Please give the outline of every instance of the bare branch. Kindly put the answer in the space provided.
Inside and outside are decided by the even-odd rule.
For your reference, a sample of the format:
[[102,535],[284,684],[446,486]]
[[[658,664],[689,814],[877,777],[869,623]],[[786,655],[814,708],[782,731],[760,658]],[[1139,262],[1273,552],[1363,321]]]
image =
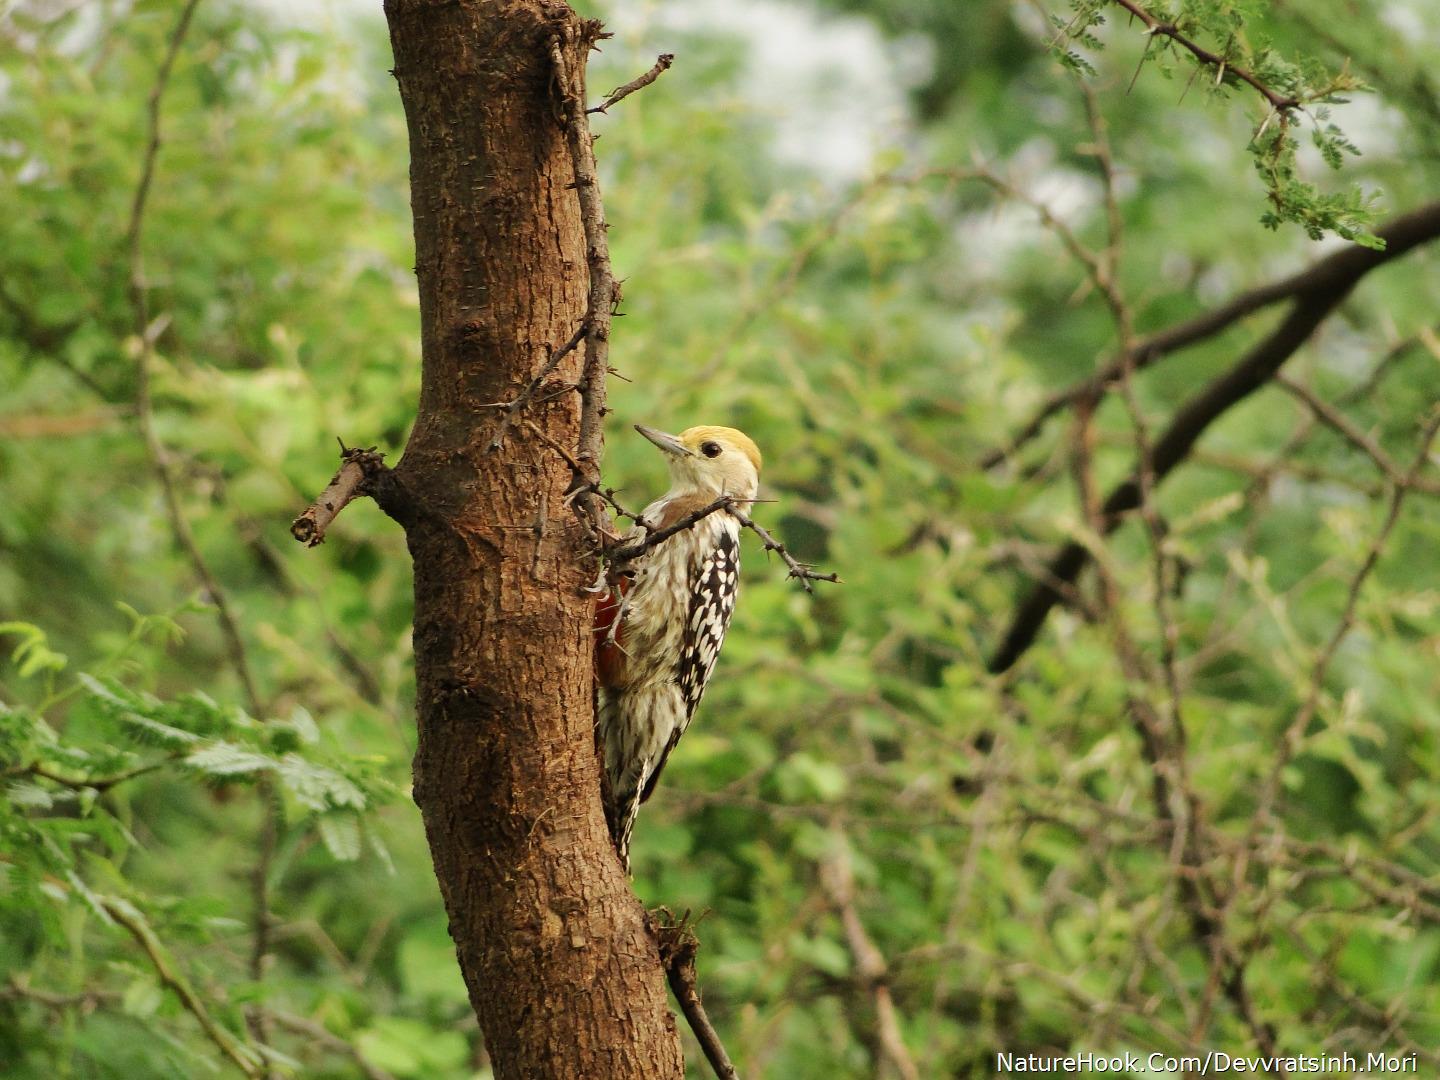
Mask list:
[[[1366,273],[1440,236],[1440,201],[1394,220],[1379,232],[1388,242],[1384,251],[1355,247],[1337,253],[1297,277],[1305,280],[1286,319],[1228,370],[1178,410],[1169,426],[1151,447],[1155,484],[1185,459],[1209,425],[1268,381],[1329,316]],[[1009,669],[1030,646],[1061,595],[1050,583],[1037,584],[1018,606],[1001,643],[988,664],[992,673]],[[1139,507],[1141,494],[1138,479],[1133,475],[1111,491],[1102,508],[1104,531],[1117,528],[1127,513]],[[1063,582],[1074,582],[1090,560],[1085,546],[1073,541],[1059,550],[1048,565],[1048,576]]]
[[631,521],[636,524],[643,524],[643,519],[625,508],[616,500],[617,490],[611,487],[593,491],[595,495],[609,506],[617,516]]
[[798,580],[808,593],[813,593],[810,581],[826,581],[834,583],[841,583],[837,573],[833,572],[826,574],[817,572],[809,565],[797,561],[779,541],[767,530],[752,520],[747,514],[733,505],[728,512],[737,518],[743,527],[750,529],[761,539],[766,550],[776,552],[786,564],[788,568],[787,577]]
[[699,942],[690,927],[688,910],[677,923],[669,911],[663,908],[651,915],[657,919],[655,930],[661,958],[672,992],[718,1080],[738,1080],[738,1074],[705,1010],[698,990],[696,960]]
[[[735,499],[731,496],[722,496],[709,504],[686,515],[666,527],[652,530],[641,518],[635,518],[647,532],[641,540],[608,553],[608,559],[612,565],[621,567],[638,558],[674,535],[692,528],[702,520],[719,511],[734,509]],[[616,505],[612,499],[606,499],[612,505]]]
[[887,1061],[901,1080],[919,1080],[920,1074],[903,1040],[898,1016],[889,985],[889,965],[868,934],[855,905],[853,872],[838,823],[832,823],[835,852],[821,864],[821,879],[832,905],[839,914],[849,948],[855,962],[855,973],[862,989],[870,995],[875,1014],[878,1066]]
[[1421,477],[1407,478],[1405,473],[1373,438],[1359,429],[1340,411],[1322,399],[1310,389],[1280,373],[1273,378],[1275,382],[1308,408],[1321,422],[1336,432],[1349,443],[1367,455],[1391,484],[1405,484],[1418,491],[1433,493],[1440,490],[1440,486]]
[[[560,92],[573,176],[587,248],[589,283],[585,329],[585,360],[579,385],[582,405],[577,455],[583,479],[592,489],[598,487],[601,456],[603,452],[603,420],[606,413],[606,378],[609,372],[608,351],[612,316],[620,294],[611,269],[607,231],[591,133],[585,106],[585,65],[572,72],[558,35],[551,40],[550,55]],[[595,531],[604,535],[604,510],[591,493],[581,493],[574,504],[587,515]],[[599,22],[585,21],[579,30],[587,45],[597,40],[601,32]]]
[[496,431],[488,447],[491,452],[499,448],[516,414],[527,406],[535,393],[544,382],[556,369],[564,358],[578,346],[587,333],[588,325],[587,321],[582,321],[570,338],[560,349],[552,351],[546,362],[516,398],[503,406],[504,411]]
[[732,496],[722,496],[711,503],[688,514],[670,525],[660,529],[651,530],[641,518],[623,509],[614,498],[613,490],[605,492],[603,500],[624,516],[637,522],[647,529],[647,534],[641,540],[609,553],[607,557],[612,566],[621,566],[639,557],[673,535],[691,528],[705,518],[717,512],[724,511],[737,519],[742,527],[753,531],[762,541],[766,550],[777,552],[788,568],[787,577],[798,580],[807,592],[813,592],[810,581],[824,581],[840,583],[837,573],[819,573],[807,564],[797,561],[769,531],[755,522],[740,507],[741,503],[756,500],[739,500]]
[[329,525],[340,512],[355,498],[370,493],[368,489],[375,479],[386,470],[383,453],[377,452],[376,448],[346,448],[342,442],[342,464],[322,493],[292,524],[290,530],[295,539],[309,547],[313,547],[323,542]]
[[608,109],[629,95],[655,82],[664,71],[668,70],[674,60],[674,54],[666,53],[659,55],[655,64],[644,74],[612,91],[602,104],[585,110],[590,114],[606,113]]
[[1127,365],[1138,372],[1163,358],[1219,334],[1251,314],[1282,301],[1318,294],[1345,284],[1346,289],[1370,270],[1403,253],[1395,247],[1402,245],[1405,252],[1440,235],[1440,203],[1433,203],[1394,219],[1375,233],[1388,243],[1383,253],[1357,247],[1345,248],[1288,277],[1247,290],[1214,309],[1138,340],[1130,350],[1124,350],[1099,372],[1049,396],[1006,445],[988,450],[979,460],[980,467],[987,470],[1000,465],[1040,434],[1049,418],[1084,399],[1103,395],[1116,385]]

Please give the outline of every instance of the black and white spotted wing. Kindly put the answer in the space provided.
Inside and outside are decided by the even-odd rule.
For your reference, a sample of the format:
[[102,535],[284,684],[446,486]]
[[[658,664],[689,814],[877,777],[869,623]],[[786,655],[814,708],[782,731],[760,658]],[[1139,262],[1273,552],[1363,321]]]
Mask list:
[[720,531],[716,545],[706,554],[698,570],[691,596],[691,604],[684,632],[677,676],[685,700],[687,721],[693,714],[712,674],[735,606],[738,585],[739,557],[738,535],[727,528]]
[[739,568],[739,545],[738,530],[722,529],[719,534],[718,542],[702,559],[692,586],[690,608],[684,630],[676,678],[685,704],[685,719],[671,734],[664,749],[646,781],[640,802],[646,801],[653,790],[666,760],[684,732],[699,703],[714,669],[736,602]]

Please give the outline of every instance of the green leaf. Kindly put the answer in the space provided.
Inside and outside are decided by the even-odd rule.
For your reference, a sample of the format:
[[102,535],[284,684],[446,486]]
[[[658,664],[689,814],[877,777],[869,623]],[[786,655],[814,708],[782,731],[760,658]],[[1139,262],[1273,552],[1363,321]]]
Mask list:
[[359,822],[354,815],[333,813],[320,815],[316,820],[317,829],[327,849],[335,859],[342,861],[352,861],[359,858],[361,851],[361,832]]

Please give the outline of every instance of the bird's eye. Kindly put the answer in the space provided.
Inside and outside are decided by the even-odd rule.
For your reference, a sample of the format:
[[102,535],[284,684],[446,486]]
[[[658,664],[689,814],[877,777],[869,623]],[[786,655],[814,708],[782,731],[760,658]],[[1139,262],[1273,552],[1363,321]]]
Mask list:
[[721,445],[713,441],[708,441],[702,444],[701,449],[702,453],[707,457],[712,458],[719,456],[722,451]]

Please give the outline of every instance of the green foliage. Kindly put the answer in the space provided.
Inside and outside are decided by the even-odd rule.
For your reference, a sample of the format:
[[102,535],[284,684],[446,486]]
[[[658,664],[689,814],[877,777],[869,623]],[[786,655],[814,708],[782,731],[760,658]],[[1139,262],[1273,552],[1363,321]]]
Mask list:
[[[393,795],[393,787],[367,762],[326,747],[314,720],[300,708],[288,719],[257,720],[196,690],[167,702],[110,677],[78,672],[71,684],[57,688],[49,676],[64,667],[64,658],[49,650],[45,631],[28,623],[6,623],[3,629],[22,638],[15,654],[17,676],[46,682],[45,694],[34,707],[0,705],[0,769],[5,798],[0,801],[0,921],[13,945],[6,958],[12,966],[28,951],[36,957],[17,988],[47,977],[51,966],[39,959],[48,948],[101,970],[114,966],[120,975],[87,985],[84,992],[106,1001],[113,994],[121,1013],[165,1032],[183,1002],[169,977],[156,984],[155,974],[125,960],[124,929],[164,958],[159,934],[179,936],[193,947],[222,943],[245,925],[221,914],[227,907],[222,891],[210,896],[190,882],[182,890],[155,890],[130,869],[147,846],[135,835],[136,807],[128,791],[165,775],[171,799],[179,803],[236,797],[236,786],[269,777],[277,781],[284,822],[299,843],[314,832],[337,861],[360,858],[363,814]],[[144,616],[122,604],[133,624],[124,646],[144,641],[175,643],[183,634],[173,615]],[[98,933],[82,951],[76,933],[91,918]],[[182,1057],[159,1056],[177,1068],[193,1068],[197,1060],[190,1051]],[[101,669],[116,669],[124,652],[99,657]]]
[[[1347,153],[1359,157],[1360,151],[1329,118],[1329,105],[1349,103],[1342,94],[1367,88],[1345,65],[1335,74],[1310,58],[1288,59],[1273,46],[1265,11],[1258,4],[1221,0],[1184,0],[1175,7],[1144,3],[1139,6],[1161,28],[1154,31],[1108,0],[1071,0],[1071,17],[1050,16],[1057,32],[1050,45],[1061,65],[1083,77],[1099,78],[1099,71],[1072,44],[1097,52],[1105,46],[1096,32],[1111,11],[1128,18],[1146,34],[1140,65],[1155,65],[1167,79],[1188,71],[1186,90],[1198,80],[1211,96],[1226,97],[1234,91],[1257,98],[1262,114],[1248,147],[1265,187],[1269,206],[1260,222],[1273,230],[1285,223],[1299,224],[1313,240],[1331,233],[1371,248],[1383,248],[1383,242],[1368,230],[1376,219],[1375,197],[1355,185],[1339,193],[1324,193],[1314,182],[1303,178],[1297,166],[1295,127],[1308,120],[1314,142],[1327,166],[1339,170]],[[1187,43],[1205,51],[1203,56],[1187,47]]]
[[[616,272],[626,280],[606,474],[636,506],[660,491],[662,465],[628,424],[733,423],[755,436],[768,462],[757,519],[846,583],[807,597],[750,545],[737,615],[711,690],[635,833],[636,888],[647,903],[699,911],[704,998],[744,1076],[875,1076],[874,1006],[832,883],[842,868],[853,878],[853,911],[885,960],[902,1035],[921,1076],[992,1076],[995,1052],[1211,1048],[1254,1053],[1255,1033],[1214,980],[1213,951],[1195,938],[1128,700],[1169,708],[1160,594],[1170,598],[1190,779],[1213,843],[1203,874],[1229,883],[1247,836],[1260,842],[1223,906],[1254,1010],[1288,1052],[1440,1044],[1440,935],[1435,922],[1440,515],[1429,491],[1406,499],[1289,761],[1278,756],[1386,511],[1388,481],[1372,459],[1275,388],[1231,411],[1161,488],[1163,591],[1148,530],[1131,521],[1103,544],[1119,598],[1112,620],[1061,609],[1012,676],[986,675],[985,658],[1054,545],[1095,538],[1074,490],[1075,420],[1064,412],[1005,466],[979,468],[1045,398],[1113,357],[1119,332],[1094,281],[1024,199],[953,179],[977,157],[1108,265],[1142,335],[1172,325],[1317,256],[1306,233],[1367,239],[1371,192],[1397,213],[1437,191],[1439,24],[1422,4],[1381,19],[1340,0],[1290,4],[1181,3],[1168,16],[1284,93],[1321,96],[1267,127],[1254,89],[1199,69],[1193,86],[1226,102],[1178,101],[1193,63],[1158,39],[1127,93],[1145,44],[1112,4],[1055,5],[1106,125],[1119,236],[1110,233],[1104,171],[1082,88],[1046,52],[1057,32],[1031,7],[924,0],[836,0],[854,22],[805,15],[803,40],[869,40],[868,61],[915,97],[864,175],[772,153],[780,112],[812,125],[872,108],[839,70],[831,99],[775,93],[751,39],[661,3],[646,17],[621,8],[590,85],[619,85],[671,50],[675,68],[596,122]],[[135,349],[123,249],[151,85],[177,6],[151,1],[13,10],[0,25],[0,269],[0,1071],[9,1076],[190,1077],[235,1067],[155,963],[158,956],[248,1054],[247,1006],[268,1011],[280,1069],[318,1078],[363,1075],[355,1054],[396,1076],[487,1076],[415,808],[404,798],[413,746],[409,576],[403,537],[367,503],[350,507],[319,551],[300,551],[285,529],[334,466],[334,436],[398,453],[413,415],[419,372],[404,129],[377,12],[316,31],[278,27],[248,6],[203,3],[164,102],[164,139],[145,237],[150,309],[167,317],[152,374],[156,430],[172,458],[180,506],[237,622],[261,705],[255,708],[168,514],[135,421]],[[1375,274],[1287,368],[1405,470],[1440,390],[1428,329],[1440,298],[1435,256],[1424,249]],[[1136,375],[1133,394],[1152,434],[1273,325],[1269,310]],[[1114,393],[1095,413],[1094,472],[1102,490],[1134,468],[1134,418]],[[268,806],[279,811],[268,871],[271,964],[253,972],[254,890]],[[1376,93],[1350,97],[1333,78],[1348,58]],[[1260,794],[1280,763],[1274,813],[1257,819]],[[1138,652],[1138,676],[1118,655],[1116,619]],[[1305,187],[1343,160],[1345,190]],[[1247,146],[1271,201],[1262,230]]]

